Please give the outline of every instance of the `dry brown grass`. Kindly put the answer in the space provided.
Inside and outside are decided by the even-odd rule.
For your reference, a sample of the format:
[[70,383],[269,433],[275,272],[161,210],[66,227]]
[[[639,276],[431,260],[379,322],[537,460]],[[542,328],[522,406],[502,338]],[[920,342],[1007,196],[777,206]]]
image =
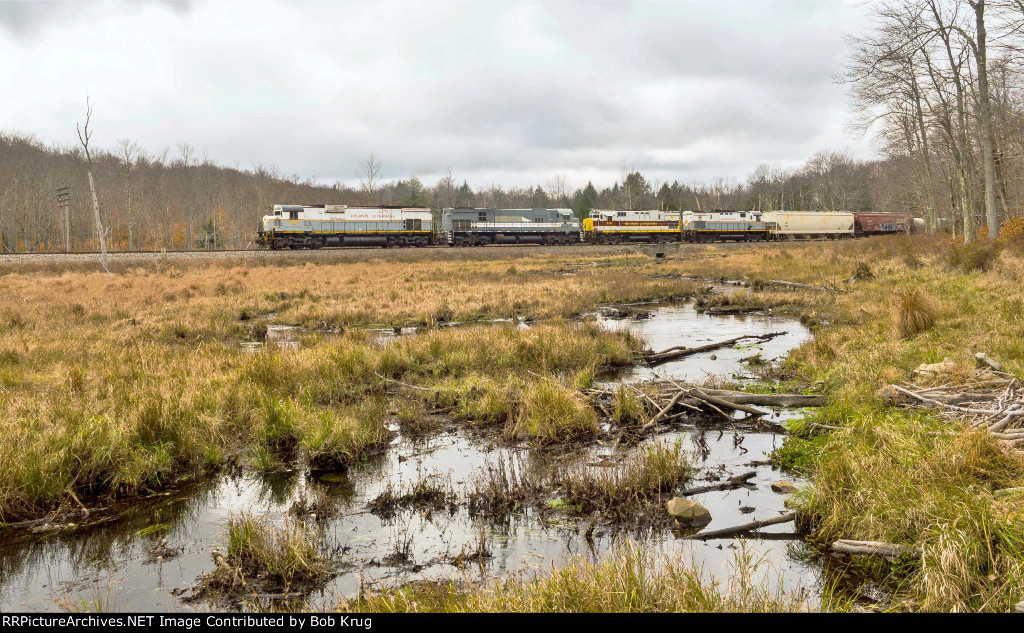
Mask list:
[[920,289],[913,287],[899,290],[896,295],[893,305],[892,316],[895,327],[901,337],[908,339],[932,328],[935,324],[938,313],[938,309],[934,301]]
[[141,267],[113,276],[95,272],[9,274],[3,277],[6,291],[0,299],[0,316],[4,322],[51,328],[56,317],[73,326],[81,323],[116,327],[131,322],[135,328],[188,342],[248,336],[254,324],[269,317],[272,322],[317,328],[323,324],[332,328],[374,324],[397,326],[494,317],[548,317],[576,315],[602,302],[628,302],[653,298],[692,295],[696,285],[686,279],[651,279],[645,256],[603,258],[595,263],[570,254],[514,260],[398,262],[380,259],[351,263],[313,263],[285,266],[260,266],[220,263],[165,269],[161,272]]
[[[531,314],[553,316],[593,308],[598,301],[639,299],[686,292],[693,285],[683,280],[651,280],[643,269],[644,259],[607,260],[608,276],[593,274],[594,266],[574,274],[557,271],[582,265],[573,258],[541,257],[535,260],[495,261],[405,263],[385,262],[247,268],[217,264],[155,271],[143,268],[112,276],[89,272],[12,274],[5,276],[0,312],[0,521],[36,516],[72,502],[71,497],[131,496],[193,479],[236,454],[259,470],[271,470],[296,457],[317,468],[345,468],[385,442],[386,389],[380,376],[423,384],[452,385],[469,409],[485,412],[489,405],[464,392],[475,378],[497,386],[514,374],[524,379],[527,371],[555,376],[592,375],[595,368],[632,362],[640,343],[627,335],[597,332],[594,326],[553,320],[524,330],[509,326],[434,329],[384,345],[352,325]],[[265,338],[267,323],[308,323],[296,352],[269,346],[255,355],[239,344]],[[526,431],[536,441],[577,435],[552,422]],[[315,331],[320,320],[330,318],[330,326],[346,325],[346,333]],[[521,414],[539,422],[542,413],[527,401]]]

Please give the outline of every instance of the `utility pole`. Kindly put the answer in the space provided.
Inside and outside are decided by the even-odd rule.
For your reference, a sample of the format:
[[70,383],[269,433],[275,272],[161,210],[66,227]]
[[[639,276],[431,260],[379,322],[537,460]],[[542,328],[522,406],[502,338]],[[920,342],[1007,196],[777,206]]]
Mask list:
[[61,187],[56,190],[59,213],[59,221],[61,225],[61,235],[65,252],[71,252],[70,237],[70,187]]

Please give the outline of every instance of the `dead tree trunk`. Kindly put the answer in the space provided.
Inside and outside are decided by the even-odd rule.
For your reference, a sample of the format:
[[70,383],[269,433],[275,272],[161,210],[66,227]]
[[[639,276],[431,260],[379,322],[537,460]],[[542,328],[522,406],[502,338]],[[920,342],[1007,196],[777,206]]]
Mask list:
[[91,107],[87,96],[87,112],[85,124],[81,127],[76,124],[76,127],[80,141],[83,146],[86,155],[88,167],[88,176],[91,195],[93,204],[97,233],[99,239],[101,254],[101,263],[104,270],[109,274],[109,270],[105,234],[101,219],[100,208],[96,191],[92,168],[91,154],[89,148],[89,143],[92,134],[89,130],[89,125],[91,117]]

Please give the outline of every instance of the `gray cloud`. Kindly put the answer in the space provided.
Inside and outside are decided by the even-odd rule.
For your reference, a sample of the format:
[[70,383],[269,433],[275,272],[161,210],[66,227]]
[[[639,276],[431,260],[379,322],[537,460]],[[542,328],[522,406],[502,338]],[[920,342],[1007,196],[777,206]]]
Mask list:
[[87,93],[95,105],[96,142],[112,146],[118,137],[136,138],[153,152],[186,141],[226,165],[276,164],[283,172],[353,182],[360,158],[373,151],[381,157],[389,179],[416,173],[429,180],[449,168],[475,186],[534,184],[561,172],[574,184],[610,184],[628,163],[656,179],[705,180],[717,174],[741,179],[759,162],[799,163],[822,146],[848,146],[868,156],[867,144],[844,135],[845,96],[831,81],[843,58],[842,30],[856,28],[861,11],[843,2],[774,2],[508,3],[412,3],[408,4],[318,3],[0,3],[0,27],[22,35],[0,42],[0,80],[22,99],[0,101],[0,121],[53,142],[70,143]]

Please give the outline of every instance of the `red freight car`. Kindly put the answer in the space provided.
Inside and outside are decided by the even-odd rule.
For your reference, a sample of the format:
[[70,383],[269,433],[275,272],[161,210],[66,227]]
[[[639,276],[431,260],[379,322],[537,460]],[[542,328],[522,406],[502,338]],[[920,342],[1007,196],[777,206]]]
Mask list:
[[907,233],[911,230],[912,220],[908,214],[900,213],[882,213],[873,212],[869,213],[854,213],[854,226],[856,236],[894,233]]

